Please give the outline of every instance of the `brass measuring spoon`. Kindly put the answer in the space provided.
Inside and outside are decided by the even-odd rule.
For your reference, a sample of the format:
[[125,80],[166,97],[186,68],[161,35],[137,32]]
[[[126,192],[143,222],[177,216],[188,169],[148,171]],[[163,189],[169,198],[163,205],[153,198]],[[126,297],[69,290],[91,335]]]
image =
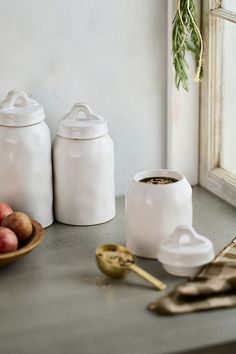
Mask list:
[[[160,290],[167,288],[165,284],[150,274],[135,264],[135,258],[134,254],[125,247],[121,245],[115,244],[106,244],[96,247],[96,261],[99,268],[103,273],[112,278],[120,278],[124,276],[130,269],[137,274],[150,283],[155,287]],[[122,254],[124,255],[122,258]]]

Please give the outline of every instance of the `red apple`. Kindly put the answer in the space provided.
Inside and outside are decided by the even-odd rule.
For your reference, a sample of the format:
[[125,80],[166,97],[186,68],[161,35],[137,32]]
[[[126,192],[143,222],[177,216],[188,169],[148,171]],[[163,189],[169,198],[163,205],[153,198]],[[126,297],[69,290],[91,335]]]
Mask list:
[[7,216],[11,214],[12,212],[13,214],[13,211],[6,203],[2,202],[0,202],[0,224],[2,220],[2,219]]
[[18,245],[18,241],[17,237],[13,231],[8,228],[0,226],[0,253],[4,253],[14,251],[17,249]]
[[10,229],[15,233],[17,237],[19,242],[24,241],[25,241],[32,235],[33,229],[32,224],[30,219],[25,213],[19,212],[13,212],[13,213],[7,216],[2,220],[1,225]]

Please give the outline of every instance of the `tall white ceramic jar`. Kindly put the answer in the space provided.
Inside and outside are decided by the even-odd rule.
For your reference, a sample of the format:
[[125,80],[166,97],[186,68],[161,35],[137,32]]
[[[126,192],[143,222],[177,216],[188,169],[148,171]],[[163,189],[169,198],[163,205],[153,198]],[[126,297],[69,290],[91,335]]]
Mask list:
[[51,151],[51,136],[48,127],[44,121],[45,117],[43,106],[27,96],[25,92],[18,90],[12,90],[0,104],[0,187],[0,200],[7,203],[16,211],[21,211],[26,213],[31,217],[39,222],[45,227],[50,225],[53,221],[52,205],[53,201],[52,176]]
[[56,138],[53,149],[54,173],[55,209],[55,216],[57,220],[63,223],[75,225],[93,225],[103,223],[111,219],[115,216],[115,199],[114,176],[114,149],[112,140],[108,134],[107,123],[103,118],[94,115],[86,105],[82,104],[75,104],[70,112],[60,120],[58,128],[58,135]]
[[[170,236],[179,225],[187,225],[192,226],[192,189],[186,178],[180,173],[174,171],[163,169],[158,170],[149,170],[142,172],[136,174],[130,183],[126,195],[126,243],[128,248],[137,255],[143,257],[156,259],[160,241],[164,238]],[[176,179],[176,182],[168,184],[146,184],[140,180],[153,177],[168,177]]]

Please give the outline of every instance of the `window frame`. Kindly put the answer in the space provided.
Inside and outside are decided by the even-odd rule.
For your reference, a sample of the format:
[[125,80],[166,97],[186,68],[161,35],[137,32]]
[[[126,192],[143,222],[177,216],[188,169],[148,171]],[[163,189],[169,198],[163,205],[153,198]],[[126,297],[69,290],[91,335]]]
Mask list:
[[221,117],[221,109],[220,105],[221,97],[221,59],[222,31],[220,19],[227,20],[236,23],[236,14],[224,9],[220,8],[221,1],[217,0],[202,1],[202,31],[204,40],[206,47],[206,53],[204,59],[204,75],[201,86],[200,105],[200,171],[199,180],[200,178],[200,185],[204,187],[236,207],[236,177],[231,173],[225,170],[220,167],[220,139]]

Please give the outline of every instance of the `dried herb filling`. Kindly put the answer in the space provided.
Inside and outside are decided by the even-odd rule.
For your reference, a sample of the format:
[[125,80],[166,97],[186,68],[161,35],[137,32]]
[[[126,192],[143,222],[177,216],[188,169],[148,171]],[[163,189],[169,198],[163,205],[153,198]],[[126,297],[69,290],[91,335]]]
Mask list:
[[177,182],[178,180],[174,178],[170,177],[146,177],[148,178],[144,178],[139,181],[140,182],[142,182],[146,184],[159,184],[163,185]]

